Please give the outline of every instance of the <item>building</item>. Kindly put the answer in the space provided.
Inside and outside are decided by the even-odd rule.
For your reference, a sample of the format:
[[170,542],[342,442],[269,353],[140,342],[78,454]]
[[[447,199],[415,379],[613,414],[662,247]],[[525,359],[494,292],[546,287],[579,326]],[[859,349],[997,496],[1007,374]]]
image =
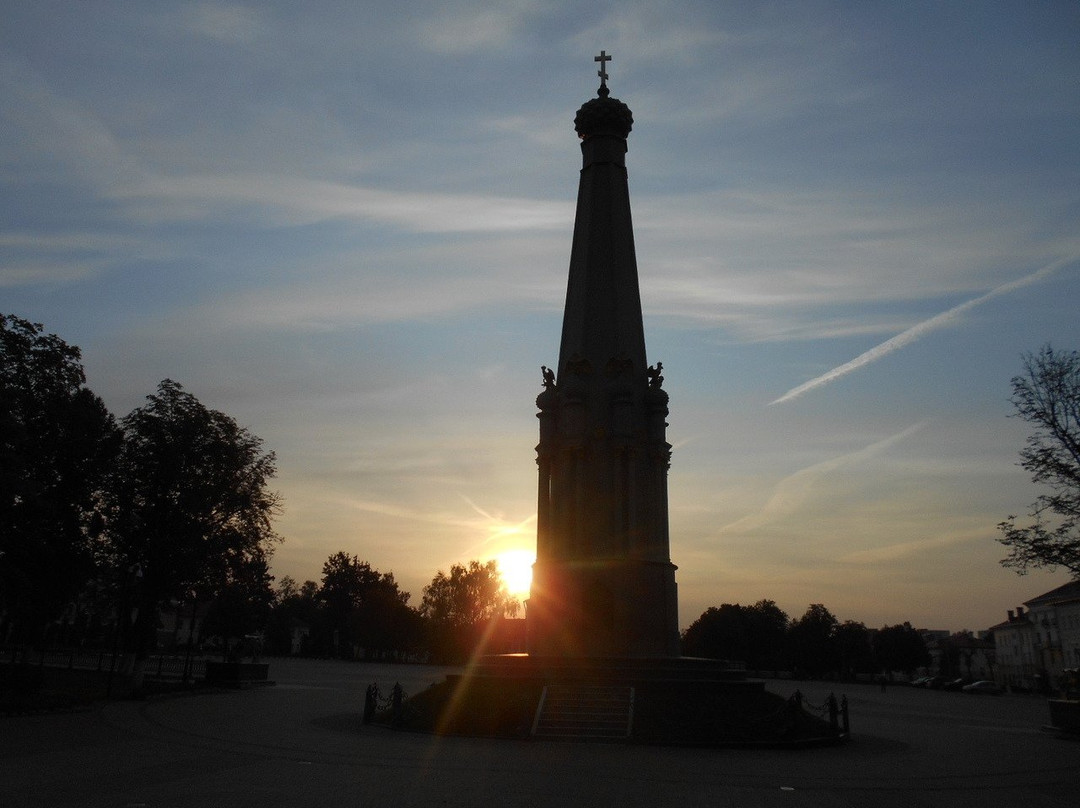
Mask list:
[[1080,668],[1080,581],[1072,581],[1025,602],[1023,607],[1008,611],[1006,621],[991,628],[994,638],[997,662],[996,679],[1000,684],[1017,689],[1045,691],[1061,689],[1061,682],[1065,670]]
[[946,651],[943,658],[942,674],[973,681],[993,679],[996,665],[996,647],[991,639],[978,637],[967,631],[961,631],[950,636],[944,644]]

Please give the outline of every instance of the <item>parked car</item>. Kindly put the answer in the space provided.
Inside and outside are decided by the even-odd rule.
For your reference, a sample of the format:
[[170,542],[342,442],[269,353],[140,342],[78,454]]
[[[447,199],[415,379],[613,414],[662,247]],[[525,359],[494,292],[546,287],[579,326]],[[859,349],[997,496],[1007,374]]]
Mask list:
[[986,694],[997,695],[1003,693],[1002,688],[992,681],[982,680],[962,687],[962,692],[973,694]]
[[942,689],[948,691],[960,691],[967,685],[972,684],[972,680],[965,678],[957,678],[955,680],[945,683]]
[[937,676],[924,676],[912,682],[912,686],[917,688],[934,689],[939,689],[946,681],[943,677]]

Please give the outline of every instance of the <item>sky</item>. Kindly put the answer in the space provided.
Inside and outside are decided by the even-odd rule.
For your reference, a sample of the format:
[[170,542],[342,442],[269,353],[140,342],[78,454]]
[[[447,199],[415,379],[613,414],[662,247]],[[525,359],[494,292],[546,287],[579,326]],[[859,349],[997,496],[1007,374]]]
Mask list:
[[326,558],[341,549],[393,574],[418,605],[423,586],[448,565],[534,547],[540,366],[556,363],[580,161],[573,114],[598,88],[594,55],[606,49],[610,88],[635,114],[627,159],[649,362],[663,361],[669,397],[671,545],[683,628],[710,606],[773,599],[794,618],[821,602],[842,620],[978,631],[1004,619],[1005,611],[1069,579],[1063,572],[1018,575],[1001,567],[996,523],[1026,510],[1040,492],[1016,462],[1029,428],[1011,415],[1010,383],[1027,351],[1080,348],[1080,6],[1074,2],[541,2],[82,2],[0,1],[0,311],[33,320],[82,350],[89,386],[121,417],[169,378],[257,434],[277,456],[282,509],[273,574],[317,581]]

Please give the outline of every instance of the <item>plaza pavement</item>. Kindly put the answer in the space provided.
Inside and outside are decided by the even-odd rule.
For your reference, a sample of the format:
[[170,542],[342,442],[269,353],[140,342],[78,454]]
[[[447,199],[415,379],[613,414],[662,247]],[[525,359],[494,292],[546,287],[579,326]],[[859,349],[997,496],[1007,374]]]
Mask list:
[[[442,678],[449,669],[272,659],[274,687],[111,704],[80,713],[0,717],[0,806],[156,808],[180,807],[379,806],[657,806],[742,808],[828,806],[988,808],[1075,808],[1080,802],[1080,741],[1058,738],[1039,730],[1046,721],[1046,702],[1034,696],[986,697],[894,687],[883,693],[864,685],[841,686],[851,704],[853,740],[848,745],[799,750],[699,749],[443,738],[394,731],[360,723],[364,687],[375,680],[385,693],[399,680],[408,694]],[[786,696],[799,686],[811,704],[823,702],[830,688],[807,683],[771,682],[768,687]]]

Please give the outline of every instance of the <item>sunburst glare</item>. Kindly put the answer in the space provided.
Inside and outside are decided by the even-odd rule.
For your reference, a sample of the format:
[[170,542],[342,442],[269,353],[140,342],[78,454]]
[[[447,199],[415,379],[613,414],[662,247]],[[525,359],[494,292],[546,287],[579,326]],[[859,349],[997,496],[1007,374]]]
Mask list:
[[522,600],[528,597],[532,576],[532,566],[535,560],[535,554],[532,550],[518,549],[511,549],[501,552],[495,556],[502,578],[506,585],[510,595]]

